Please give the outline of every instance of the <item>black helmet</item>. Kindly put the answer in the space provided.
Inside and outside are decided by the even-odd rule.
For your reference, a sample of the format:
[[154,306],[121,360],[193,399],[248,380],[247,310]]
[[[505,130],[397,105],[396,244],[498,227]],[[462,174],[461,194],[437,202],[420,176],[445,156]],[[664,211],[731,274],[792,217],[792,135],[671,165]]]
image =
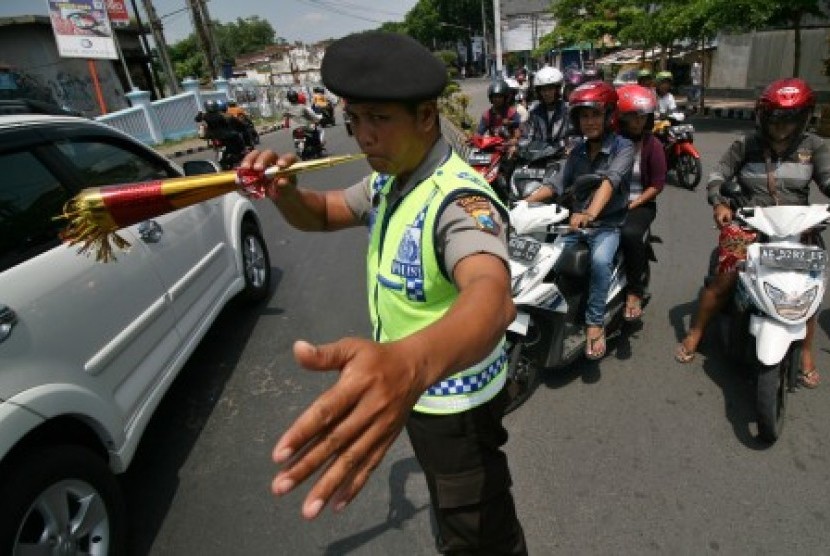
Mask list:
[[313,87],[313,92],[318,93],[324,93],[324,89],[323,87],[315,86],[317,87]]
[[214,100],[207,100],[204,104],[204,108],[206,112],[211,113],[215,113],[220,111],[219,104]]
[[495,95],[500,95],[506,98],[510,96],[511,91],[509,86],[507,82],[502,79],[498,79],[500,80],[493,81],[488,88],[488,93],[487,91],[488,98],[492,103],[492,97]]
[[293,90],[289,90],[287,94],[287,99],[290,103],[295,104],[299,101],[299,96],[297,92]]

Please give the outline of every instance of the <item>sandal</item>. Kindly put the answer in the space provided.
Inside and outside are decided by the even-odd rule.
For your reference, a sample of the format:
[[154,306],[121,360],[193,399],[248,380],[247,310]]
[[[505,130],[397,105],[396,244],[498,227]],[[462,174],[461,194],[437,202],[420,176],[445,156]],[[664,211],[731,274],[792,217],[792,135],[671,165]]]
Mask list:
[[813,389],[819,386],[821,379],[819,372],[816,368],[814,368],[808,371],[803,370],[799,373],[798,382],[800,386],[810,389]]
[[606,344],[606,339],[604,330],[595,338],[588,337],[586,330],[586,345],[585,356],[590,360],[597,360],[601,359],[605,356],[607,347]]
[[674,357],[676,361],[682,364],[687,364],[692,362],[695,358],[695,351],[689,351],[687,347],[681,342],[677,346],[674,353]]
[[624,311],[623,319],[628,322],[633,322],[637,321],[641,319],[643,314],[642,301],[641,299],[636,299],[636,300],[627,302]]

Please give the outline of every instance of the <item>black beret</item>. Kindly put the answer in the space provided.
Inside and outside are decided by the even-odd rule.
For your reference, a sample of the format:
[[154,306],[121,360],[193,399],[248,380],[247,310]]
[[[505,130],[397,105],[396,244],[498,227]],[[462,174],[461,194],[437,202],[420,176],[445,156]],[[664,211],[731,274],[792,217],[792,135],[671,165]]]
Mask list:
[[348,36],[333,43],[327,48],[323,58],[321,69],[322,80],[326,87],[337,95],[352,101],[412,101],[434,99],[440,95],[447,83],[447,72],[443,63],[419,42],[405,35],[394,33],[372,31]]

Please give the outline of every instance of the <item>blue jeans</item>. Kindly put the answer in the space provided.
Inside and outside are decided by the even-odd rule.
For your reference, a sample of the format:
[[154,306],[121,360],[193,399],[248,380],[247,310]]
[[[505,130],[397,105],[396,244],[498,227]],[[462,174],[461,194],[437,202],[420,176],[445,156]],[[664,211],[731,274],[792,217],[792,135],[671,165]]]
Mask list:
[[589,228],[585,234],[579,233],[566,234],[563,238],[565,245],[572,245],[584,239],[588,244],[591,258],[589,287],[585,317],[585,324],[591,326],[603,326],[607,299],[610,287],[614,257],[620,241],[620,228]]

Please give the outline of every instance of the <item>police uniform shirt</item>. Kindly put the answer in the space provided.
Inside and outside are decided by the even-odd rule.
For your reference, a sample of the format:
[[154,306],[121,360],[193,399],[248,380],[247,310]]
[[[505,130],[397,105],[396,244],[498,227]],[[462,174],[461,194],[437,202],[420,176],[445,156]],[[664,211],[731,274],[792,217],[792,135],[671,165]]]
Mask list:
[[[507,264],[506,229],[504,218],[491,202],[479,195],[462,193],[452,202],[448,203],[443,211],[437,218],[435,247],[438,261],[446,270],[448,276],[452,278],[455,265],[466,256],[479,253],[488,253],[500,258]],[[443,138],[439,138],[423,162],[411,175],[406,183],[393,185],[388,197],[389,206],[405,195],[425,179],[429,178],[450,154],[450,147]],[[369,216],[373,206],[371,176],[367,177],[345,190],[346,203],[355,216],[367,226],[369,222]],[[480,215],[482,210],[489,210],[494,226],[483,228],[480,224],[481,220],[473,214]]]

